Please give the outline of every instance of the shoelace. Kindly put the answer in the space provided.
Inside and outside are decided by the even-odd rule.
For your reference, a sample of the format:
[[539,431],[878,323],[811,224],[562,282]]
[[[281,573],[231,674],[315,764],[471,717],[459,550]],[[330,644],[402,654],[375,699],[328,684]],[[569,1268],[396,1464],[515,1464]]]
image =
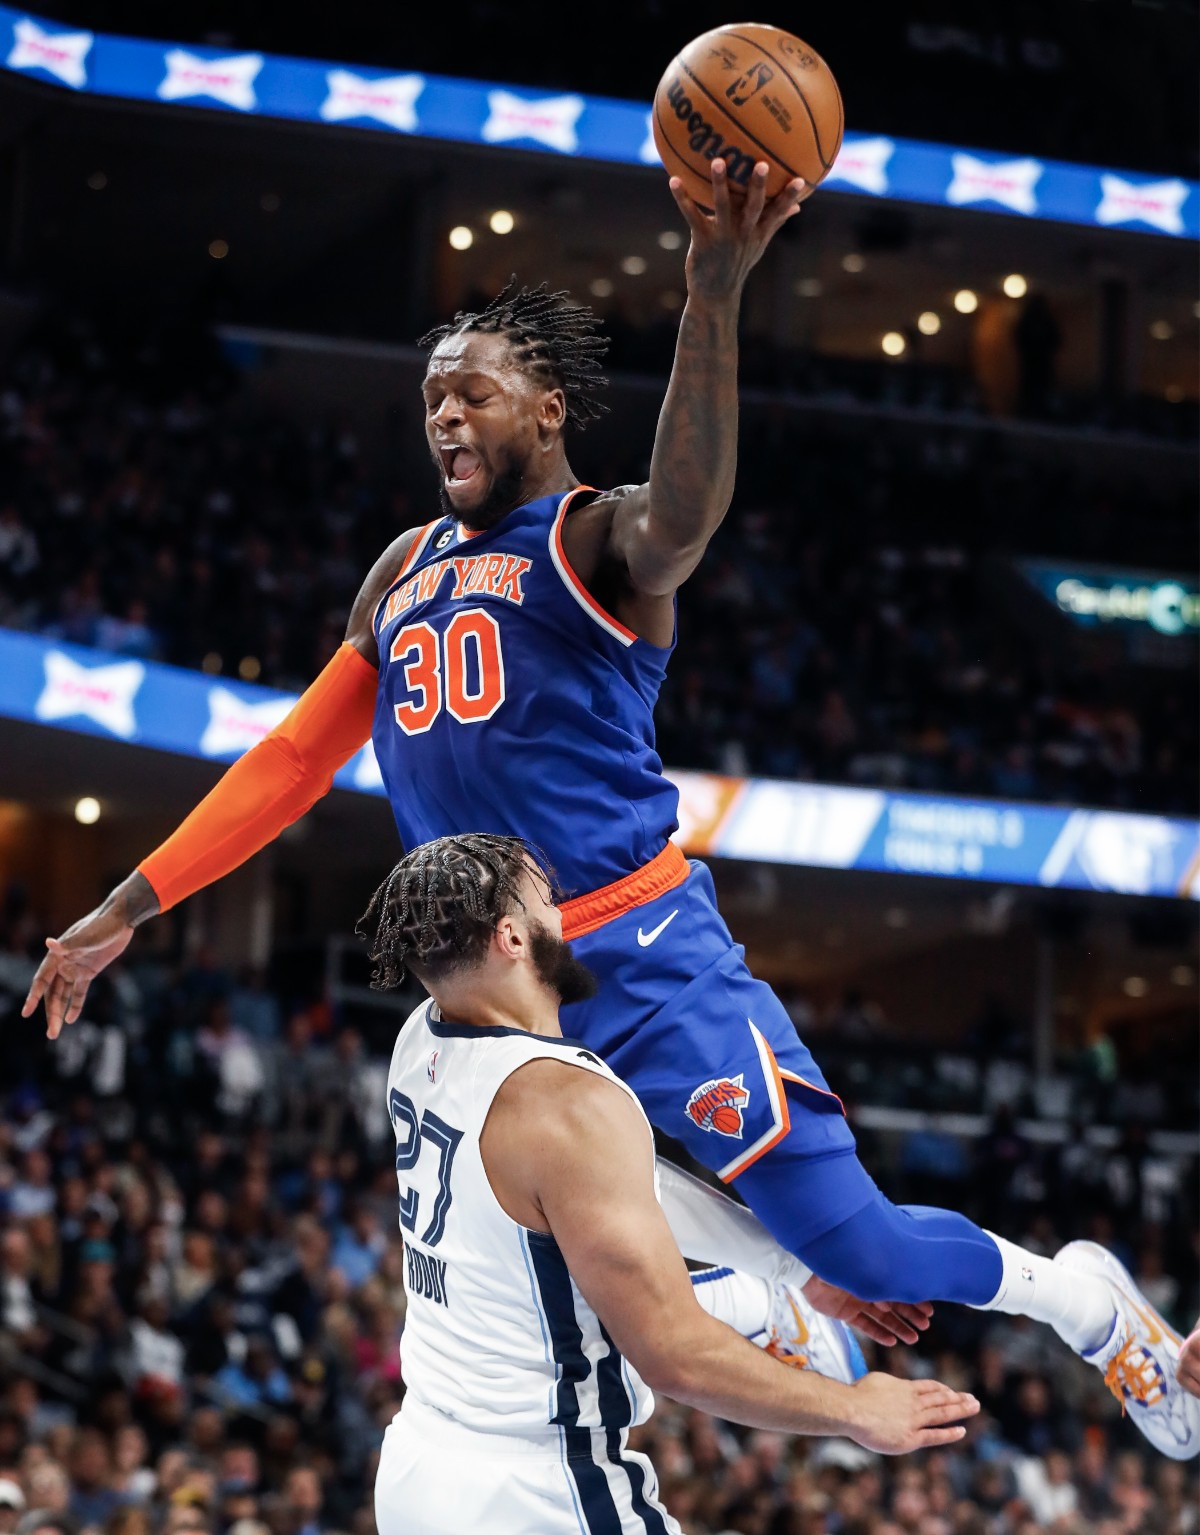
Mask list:
[[1126,1400],[1131,1398],[1145,1407],[1155,1406],[1166,1394],[1161,1367],[1135,1338],[1130,1337],[1109,1362],[1105,1372],[1105,1383],[1109,1390],[1121,1403],[1123,1415]]

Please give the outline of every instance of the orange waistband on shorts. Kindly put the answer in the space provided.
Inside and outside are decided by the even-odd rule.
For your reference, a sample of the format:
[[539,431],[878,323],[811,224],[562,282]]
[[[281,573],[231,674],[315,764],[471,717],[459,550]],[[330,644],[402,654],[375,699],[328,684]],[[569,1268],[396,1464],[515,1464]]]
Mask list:
[[563,903],[561,909],[564,939],[568,941],[589,934],[610,920],[654,899],[683,882],[689,873],[688,861],[676,844],[669,842],[662,852],[641,868],[611,884]]

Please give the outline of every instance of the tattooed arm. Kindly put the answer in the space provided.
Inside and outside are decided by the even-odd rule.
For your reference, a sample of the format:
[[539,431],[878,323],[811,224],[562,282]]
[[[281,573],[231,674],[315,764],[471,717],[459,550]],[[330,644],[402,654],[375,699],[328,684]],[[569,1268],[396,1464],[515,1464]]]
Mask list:
[[748,194],[736,203],[731,199],[724,162],[719,159],[712,166],[712,215],[702,212],[675,177],[670,188],[689,226],[691,241],[686,263],[688,295],[681,322],[674,365],[657,429],[648,484],[628,490],[616,500],[609,525],[607,555],[623,569],[627,591],[623,604],[637,633],[646,621],[665,617],[662,607],[698,564],[732,499],[737,445],[737,325],[742,292],[747,277],[778,230],[797,211],[804,183],[795,180],[768,203],[765,198],[766,164],[756,166]]

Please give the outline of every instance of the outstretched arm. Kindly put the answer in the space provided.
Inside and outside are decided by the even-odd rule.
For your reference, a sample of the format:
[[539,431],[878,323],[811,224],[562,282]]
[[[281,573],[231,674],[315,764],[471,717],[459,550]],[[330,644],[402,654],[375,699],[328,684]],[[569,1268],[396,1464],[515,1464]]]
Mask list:
[[634,592],[651,597],[670,597],[696,567],[728,508],[733,493],[738,429],[737,364],[738,317],[744,283],[778,229],[798,210],[803,181],[793,181],[768,203],[765,194],[768,166],[757,164],[745,197],[734,201],[729,188],[723,159],[712,164],[713,214],[706,214],[691,200],[678,178],[671,178],[671,191],[688,224],[691,241],[686,263],[687,293],[673,367],[657,429],[648,483],[616,503],[609,550],[624,565]]
[[389,548],[366,579],[353,608],[344,645],[280,724],[232,766],[178,829],[95,909],[56,938],[47,939],[47,954],[37,971],[21,1012],[30,1017],[41,1000],[46,1004],[48,1037],[56,1039],[63,1026],[79,1019],[91,981],[126,949],[137,926],[240,866],[310,808],[330,788],[334,774],[369,738],[375,704],[378,660],[371,620],[376,604],[395,575],[415,536],[409,532]]
[[519,1069],[496,1096],[481,1144],[489,1179],[510,1216],[524,1215],[520,1196],[532,1203],[536,1220],[555,1237],[574,1282],[602,1320],[617,1347],[650,1385],[686,1404],[747,1425],[797,1433],[847,1435],[877,1452],[896,1453],[959,1440],[965,1430],[950,1424],[979,1410],[974,1399],[931,1381],[912,1383],[873,1373],[852,1387],[783,1365],[707,1314],[696,1302],[686,1269],[654,1193],[652,1147],[644,1119],[623,1089],[563,1062],[540,1060]]

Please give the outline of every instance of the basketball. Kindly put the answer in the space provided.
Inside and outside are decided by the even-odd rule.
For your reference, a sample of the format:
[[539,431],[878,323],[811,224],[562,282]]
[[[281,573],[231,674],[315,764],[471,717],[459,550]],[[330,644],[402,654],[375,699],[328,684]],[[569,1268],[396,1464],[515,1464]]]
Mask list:
[[742,1128],[742,1117],[738,1108],[730,1105],[720,1105],[713,1112],[711,1117],[712,1127],[716,1130],[727,1135],[738,1135]]
[[730,188],[735,194],[747,190],[754,164],[763,160],[770,166],[766,196],[773,197],[794,177],[803,177],[807,198],[831,169],[842,141],[844,115],[840,91],[826,62],[804,41],[774,26],[748,23],[722,26],[696,37],[671,61],[656,90],[652,119],[654,141],[668,174],[679,177],[691,197],[704,208],[711,202],[711,162],[718,157],[725,159]]

